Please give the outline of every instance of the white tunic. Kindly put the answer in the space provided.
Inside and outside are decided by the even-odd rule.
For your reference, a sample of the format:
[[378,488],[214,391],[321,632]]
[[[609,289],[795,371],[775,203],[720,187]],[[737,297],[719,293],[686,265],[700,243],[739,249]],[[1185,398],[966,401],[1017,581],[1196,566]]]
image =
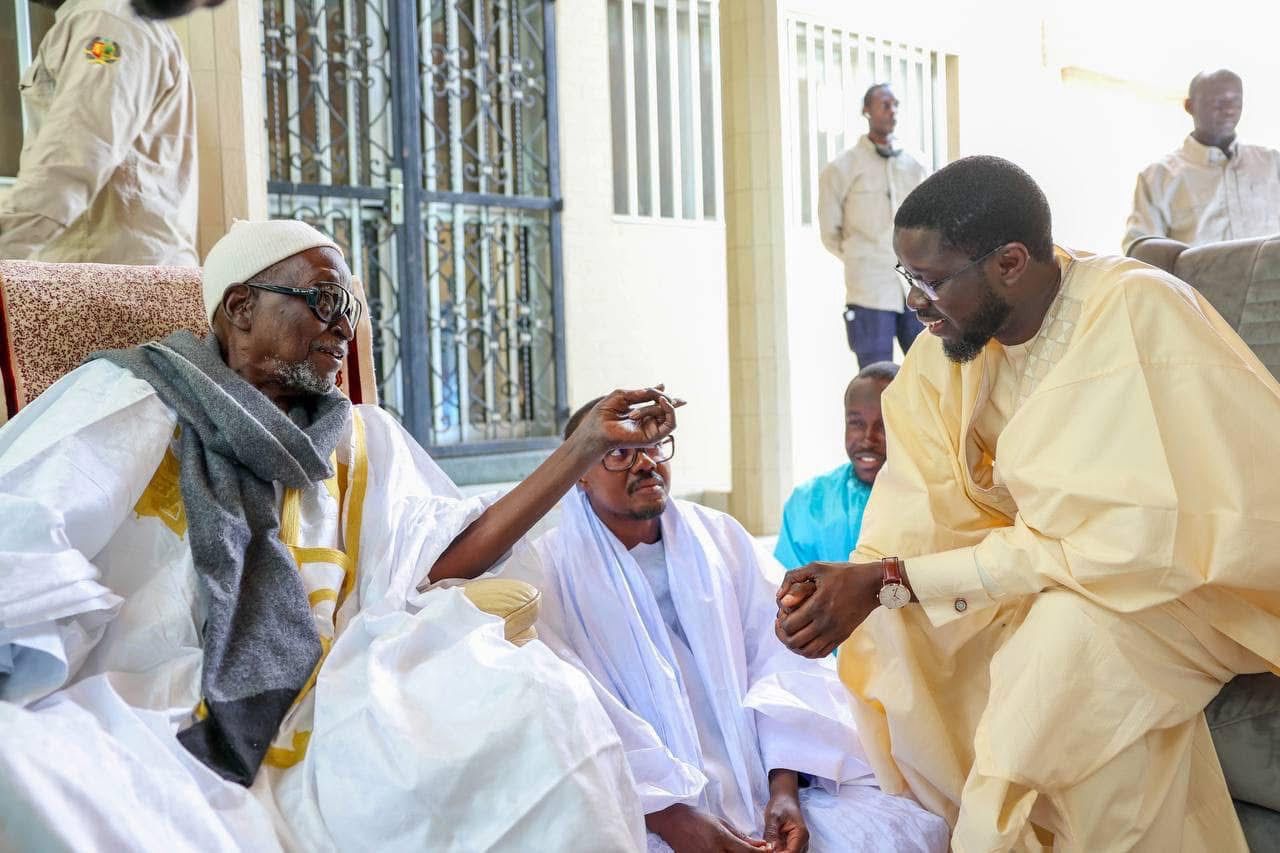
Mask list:
[[6,841],[24,849],[376,850],[488,850],[575,849],[588,836],[603,850],[632,850],[642,842],[640,815],[617,736],[584,679],[537,642],[518,648],[504,641],[501,620],[480,612],[457,589],[414,590],[447,544],[484,509],[482,499],[462,499],[444,474],[390,417],[375,407],[357,406],[336,452],[338,474],[328,482],[280,493],[281,535],[298,562],[326,654],[314,683],[285,719],[251,790],[223,781],[186,752],[173,735],[191,722],[200,700],[202,610],[177,480],[176,418],[148,385],[117,366],[97,360],[69,374],[0,430],[0,729],[0,822]]
[[[621,736],[646,815],[678,803],[695,806],[761,837],[769,769],[795,769],[813,781],[800,795],[814,853],[839,853],[849,850],[942,851],[947,847],[948,826],[912,801],[880,792],[864,760],[845,691],[828,663],[807,660],[789,652],[774,636],[775,594],[783,571],[731,517],[690,503],[672,500],[662,518],[662,543],[626,551],[595,516],[584,494],[576,488],[562,503],[561,527],[541,537],[506,570],[538,581],[545,595],[538,631],[560,655],[587,672]],[[649,850],[665,851],[666,843],[650,835]]]

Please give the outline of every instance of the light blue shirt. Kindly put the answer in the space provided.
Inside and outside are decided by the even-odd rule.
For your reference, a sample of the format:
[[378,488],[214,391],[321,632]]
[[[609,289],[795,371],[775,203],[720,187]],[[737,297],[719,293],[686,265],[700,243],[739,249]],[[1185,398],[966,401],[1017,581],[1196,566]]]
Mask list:
[[864,512],[872,487],[856,477],[851,463],[846,463],[836,469],[807,481],[795,489],[784,506],[782,523],[774,554],[780,563],[789,570],[817,561],[845,562],[857,544]]

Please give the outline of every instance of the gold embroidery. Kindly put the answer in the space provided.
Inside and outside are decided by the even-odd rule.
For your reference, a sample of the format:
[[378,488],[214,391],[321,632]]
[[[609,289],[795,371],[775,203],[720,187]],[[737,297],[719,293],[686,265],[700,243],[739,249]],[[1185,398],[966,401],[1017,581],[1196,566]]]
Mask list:
[[287,545],[292,545],[297,543],[300,534],[301,520],[301,493],[299,489],[285,488],[283,495],[280,517],[279,539]]
[[344,534],[344,543],[351,565],[345,576],[339,598],[340,604],[346,601],[355,584],[358,562],[363,510],[363,505],[368,485],[368,462],[366,451],[365,427],[359,414],[353,411],[353,436],[354,442],[353,465],[349,472],[351,493],[347,508],[347,522]]
[[263,763],[273,767],[282,768],[292,767],[302,760],[305,755],[311,733],[310,731],[300,731],[293,734],[291,748],[286,748],[271,746],[268,751]]
[[326,601],[332,601],[336,602],[338,594],[338,590],[325,588],[320,588],[313,591],[309,594],[309,606],[314,609],[319,603]]
[[347,553],[333,549],[317,547],[306,547],[294,545],[287,545],[291,552],[296,562],[300,565],[304,563],[319,562],[334,564],[346,572],[351,569],[351,561]]
[[171,448],[167,448],[163,458],[146,489],[134,507],[137,517],[156,517],[180,538],[184,538],[187,530],[187,519],[180,488],[180,463]]
[[[299,490],[285,489],[281,514],[280,540],[289,547],[298,564],[315,561],[336,564],[344,573],[340,591],[324,588],[313,590],[309,595],[309,604],[313,608],[325,601],[335,601],[334,617],[336,630],[336,611],[345,601],[355,585],[363,507],[368,481],[368,467],[364,425],[359,415],[353,411],[352,462],[350,466],[338,464],[336,476],[326,486],[332,492],[334,484],[338,487],[340,513],[345,510],[344,542],[346,553],[335,549],[299,546],[297,542],[301,525],[301,494]],[[263,763],[278,768],[292,767],[305,757],[310,731],[298,731],[293,734],[291,747],[270,747]],[[314,688],[319,673],[335,640],[333,636],[320,635],[322,654],[310,676],[292,703],[291,710],[296,709]]]
[[[306,562],[324,562],[336,565],[344,571],[341,591],[321,587],[309,593],[309,604],[313,608],[325,601],[334,601],[339,607],[354,587],[364,499],[368,482],[368,464],[363,423],[359,415],[353,412],[353,462],[350,466],[339,464],[337,474],[324,484],[331,493],[337,486],[340,511],[346,511],[345,538],[347,552],[327,548],[298,546],[301,523],[301,491],[286,488],[283,495],[279,538],[290,550],[299,566]],[[278,768],[293,767],[305,757],[311,731],[294,731],[288,747],[270,746],[263,764]],[[291,712],[299,706],[314,688],[317,677],[335,641],[335,636],[320,634],[321,657],[291,706]],[[202,699],[195,711],[197,719],[204,719],[207,714],[207,705]]]

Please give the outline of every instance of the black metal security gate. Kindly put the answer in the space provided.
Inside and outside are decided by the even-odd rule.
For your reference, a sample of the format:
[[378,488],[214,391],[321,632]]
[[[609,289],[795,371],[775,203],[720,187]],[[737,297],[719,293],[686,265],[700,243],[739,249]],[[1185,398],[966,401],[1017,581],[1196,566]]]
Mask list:
[[269,200],[273,216],[303,218],[335,237],[365,284],[374,326],[374,348],[382,404],[397,414],[416,438],[438,455],[504,451],[548,445],[565,410],[559,175],[553,3],[549,0],[263,0]]

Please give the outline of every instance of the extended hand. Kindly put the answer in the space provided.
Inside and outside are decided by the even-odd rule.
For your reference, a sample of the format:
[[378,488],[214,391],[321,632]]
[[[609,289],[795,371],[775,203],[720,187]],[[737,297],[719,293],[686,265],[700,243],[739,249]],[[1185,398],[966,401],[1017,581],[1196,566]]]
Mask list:
[[775,631],[780,641],[797,654],[810,658],[820,658],[831,654],[866,618],[879,604],[877,596],[884,577],[879,562],[857,564],[815,562],[787,573],[778,593],[780,609],[775,625]]
[[794,771],[779,770],[771,772],[771,795],[764,812],[765,839],[776,853],[807,853],[809,841],[809,833],[801,811],[798,794],[797,775]]
[[614,390],[592,408],[574,433],[574,438],[587,443],[601,454],[613,449],[650,446],[671,434],[676,426],[675,409],[686,403],[665,393],[661,384],[651,388]]
[[759,853],[773,849],[763,840],[750,838],[740,833],[728,824],[707,813],[683,804],[678,804],[647,816],[646,823],[649,830],[656,833],[677,853]]

